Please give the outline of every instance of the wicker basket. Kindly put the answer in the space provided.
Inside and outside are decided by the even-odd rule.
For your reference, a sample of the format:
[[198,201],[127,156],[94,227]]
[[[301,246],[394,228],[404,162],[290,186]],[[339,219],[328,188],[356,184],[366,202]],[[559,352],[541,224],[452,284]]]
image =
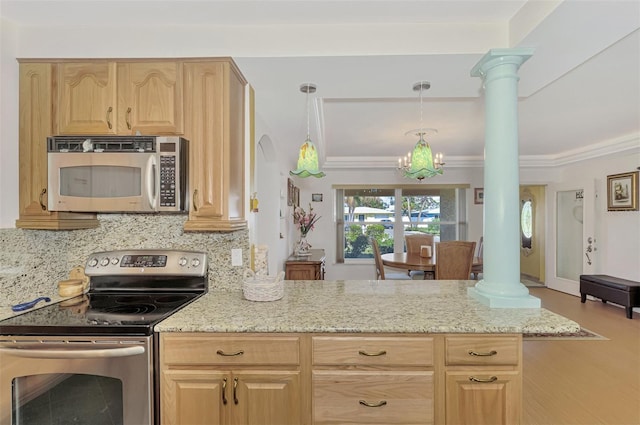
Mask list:
[[246,269],[244,274],[242,290],[243,288],[243,294],[246,299],[252,301],[275,301],[281,299],[284,294],[284,272],[282,271],[275,277],[268,276],[264,277],[256,277],[254,272],[250,269]]

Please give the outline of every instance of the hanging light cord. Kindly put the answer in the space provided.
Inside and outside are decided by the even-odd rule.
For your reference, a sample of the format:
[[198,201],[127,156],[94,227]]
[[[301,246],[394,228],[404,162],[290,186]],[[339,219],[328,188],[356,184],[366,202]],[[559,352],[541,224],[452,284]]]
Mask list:
[[306,97],[306,104],[307,124],[307,140],[310,140],[310,130],[309,105],[309,96],[310,86],[311,85],[307,84]]
[[420,82],[420,89],[419,93],[420,99],[420,136],[418,137],[422,138],[424,133],[423,124],[423,98],[422,94],[424,85],[423,86],[423,82]]

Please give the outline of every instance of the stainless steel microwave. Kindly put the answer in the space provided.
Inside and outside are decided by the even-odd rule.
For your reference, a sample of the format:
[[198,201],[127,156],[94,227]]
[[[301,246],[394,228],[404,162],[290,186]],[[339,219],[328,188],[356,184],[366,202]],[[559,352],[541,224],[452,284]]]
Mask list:
[[48,210],[53,211],[92,212],[137,212],[141,213],[164,212],[180,212],[187,211],[188,141],[177,136],[53,136],[47,138],[48,158]]

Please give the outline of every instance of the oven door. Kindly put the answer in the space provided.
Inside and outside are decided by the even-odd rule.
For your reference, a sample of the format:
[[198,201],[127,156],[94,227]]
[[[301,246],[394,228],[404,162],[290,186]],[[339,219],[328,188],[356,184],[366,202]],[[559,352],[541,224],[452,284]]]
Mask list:
[[0,337],[0,424],[22,425],[51,423],[114,424],[151,425],[153,416],[152,346],[151,337]]
[[156,153],[75,153],[49,152],[48,157],[48,210],[53,211],[103,212],[154,212],[158,209],[159,178],[160,172]]

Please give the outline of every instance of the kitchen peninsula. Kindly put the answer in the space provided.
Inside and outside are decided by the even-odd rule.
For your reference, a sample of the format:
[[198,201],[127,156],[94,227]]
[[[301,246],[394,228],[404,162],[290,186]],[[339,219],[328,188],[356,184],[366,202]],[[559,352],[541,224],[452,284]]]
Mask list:
[[241,291],[212,291],[155,327],[160,336],[161,413],[163,424],[188,423],[194,418],[212,423],[243,424],[266,423],[293,424],[363,423],[406,424],[464,423],[477,414],[493,423],[515,424],[520,422],[522,407],[522,333],[558,333],[579,331],[579,324],[544,309],[491,309],[467,296],[468,281],[356,281],[285,281],[285,295],[280,301],[260,303],[244,300]]

